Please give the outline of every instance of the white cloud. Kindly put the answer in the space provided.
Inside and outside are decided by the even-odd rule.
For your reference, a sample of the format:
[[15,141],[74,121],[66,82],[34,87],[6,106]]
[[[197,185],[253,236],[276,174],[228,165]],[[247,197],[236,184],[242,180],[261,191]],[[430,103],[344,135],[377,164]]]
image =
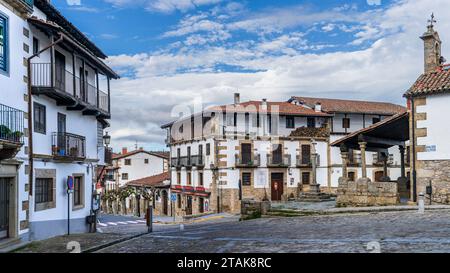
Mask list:
[[103,0],[105,1],[114,5],[114,6],[121,7],[143,6],[150,11],[160,12],[165,13],[169,13],[173,12],[177,10],[184,12],[189,10],[194,9],[199,6],[203,6],[217,4],[223,0]]
[[[418,38],[426,29],[426,20],[433,11],[439,11],[437,28],[444,43],[443,48],[444,56],[450,56],[450,33],[444,31],[450,28],[450,10],[443,9],[447,4],[447,0],[401,0],[385,10],[379,10],[356,14],[354,18],[361,19],[359,29],[336,22],[336,15],[345,21],[352,22],[351,16],[345,14],[348,10],[355,11],[350,7],[340,15],[334,11],[330,13],[324,12],[319,20],[323,25],[335,23],[340,30],[355,31],[355,43],[368,43],[368,47],[350,52],[341,51],[322,54],[303,53],[302,47],[317,47],[330,45],[312,44],[306,40],[303,33],[285,31],[300,21],[312,20],[311,17],[300,19],[284,18],[277,21],[271,13],[241,20],[240,29],[246,28],[250,30],[264,29],[266,24],[284,32],[271,38],[235,42],[219,46],[207,46],[198,49],[180,46],[176,51],[163,51],[130,56],[124,55],[110,57],[109,63],[120,71],[134,71],[134,78],[125,78],[113,83],[112,107],[114,118],[112,122],[113,137],[116,148],[133,145],[135,140],[156,147],[163,147],[165,133],[158,126],[174,118],[169,115],[173,106],[182,103],[190,103],[196,98],[201,98],[206,104],[219,104],[232,102],[232,95],[237,89],[241,94],[242,100],[267,98],[273,100],[285,100],[293,95],[344,97],[359,99],[371,99],[404,103],[402,95],[423,70],[423,42]],[[245,72],[231,73],[215,69],[220,64],[257,72],[249,73]],[[187,32],[190,37],[197,33]],[[206,19],[198,18],[193,23]]]

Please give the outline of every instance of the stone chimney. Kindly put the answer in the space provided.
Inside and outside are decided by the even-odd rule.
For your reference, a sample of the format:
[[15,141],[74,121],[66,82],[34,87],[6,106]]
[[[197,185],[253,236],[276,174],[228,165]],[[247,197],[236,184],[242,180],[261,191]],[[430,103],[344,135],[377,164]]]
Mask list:
[[420,37],[424,42],[424,61],[425,73],[434,72],[440,66],[442,61],[441,54],[441,45],[442,43],[439,36],[438,32],[434,30],[434,23],[436,22],[432,14],[428,27],[427,31]]
[[314,110],[316,111],[314,112],[321,112],[322,110],[322,106],[320,102],[316,102]]
[[123,147],[122,150],[122,154],[127,154],[128,152],[127,148],[125,147]]
[[262,99],[261,108],[263,111],[267,111],[268,107],[267,106],[267,99]]
[[235,93],[234,96],[234,103],[235,105],[240,104],[240,93]]

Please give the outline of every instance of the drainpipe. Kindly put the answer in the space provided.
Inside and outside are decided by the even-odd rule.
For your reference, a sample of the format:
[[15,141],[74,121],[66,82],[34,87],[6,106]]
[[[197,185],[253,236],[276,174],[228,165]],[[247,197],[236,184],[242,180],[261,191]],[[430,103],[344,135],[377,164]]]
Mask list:
[[415,108],[414,97],[411,97],[411,105],[412,125],[412,155],[413,153],[412,160],[412,164],[413,168],[412,172],[413,186],[413,201],[417,203],[417,185],[416,166],[416,149],[415,124]]
[[33,167],[33,120],[32,97],[32,93],[31,60],[38,56],[45,51],[53,47],[57,44],[63,41],[63,35],[59,33],[60,37],[57,41],[53,42],[48,46],[41,50],[35,54],[31,55],[27,60],[28,87],[28,131],[29,144],[28,142],[29,150],[29,195],[32,196],[33,194],[33,172],[34,174]]

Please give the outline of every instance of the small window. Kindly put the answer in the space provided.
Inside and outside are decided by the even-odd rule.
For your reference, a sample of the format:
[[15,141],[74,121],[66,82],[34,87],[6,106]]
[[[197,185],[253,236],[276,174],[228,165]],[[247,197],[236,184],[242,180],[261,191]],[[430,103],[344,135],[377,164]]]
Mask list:
[[53,198],[53,178],[36,178],[36,182],[35,199],[36,204],[49,203],[54,201]]
[[211,150],[210,143],[207,143],[206,146],[206,155],[210,155],[211,154]]
[[122,180],[128,180],[129,178],[129,177],[128,173],[123,173],[122,176]]
[[375,124],[381,121],[380,118],[373,118],[372,123],[373,124]]
[[0,72],[8,72],[8,21],[7,17],[6,17],[1,14],[0,15]]
[[131,165],[131,159],[125,159],[125,165],[129,165],[127,166]]
[[310,183],[310,173],[308,172],[303,172],[302,175],[302,184],[307,185],[311,184]]
[[197,182],[199,182],[199,186],[203,186],[204,184],[204,177],[202,172],[200,172],[198,173],[199,177],[199,181]]
[[316,126],[316,119],[312,117],[308,117],[307,120],[307,127],[310,128],[315,128]]
[[295,118],[291,116],[287,116],[286,119],[286,128],[293,129],[291,128],[295,128]]
[[36,133],[46,134],[46,108],[45,106],[35,102],[34,105],[34,129]]
[[342,125],[344,129],[349,129],[350,127],[350,119],[348,118],[343,118],[342,123],[343,121],[343,125]]
[[146,164],[149,164],[149,159],[144,159],[144,163]]
[[37,54],[39,51],[40,50],[39,41],[36,37],[33,37],[33,54]]
[[245,172],[246,173],[242,173],[242,185],[245,186],[251,186],[251,173]]
[[73,201],[73,205],[76,206],[82,206],[83,204],[83,187],[84,189],[83,181],[83,177],[79,176],[80,177],[74,177],[74,184]]

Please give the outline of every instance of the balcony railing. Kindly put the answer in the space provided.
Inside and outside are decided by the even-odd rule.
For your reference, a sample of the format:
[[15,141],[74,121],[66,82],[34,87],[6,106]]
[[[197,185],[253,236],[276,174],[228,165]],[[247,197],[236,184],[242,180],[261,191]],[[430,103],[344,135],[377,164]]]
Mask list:
[[24,112],[20,110],[1,104],[0,105],[0,140],[11,142],[17,144],[23,144],[24,138]]
[[191,156],[190,163],[191,166],[202,167],[205,165],[204,159],[203,156],[199,155],[195,155],[197,156]]
[[54,88],[81,101],[98,108],[105,112],[109,112],[109,100],[108,93],[102,91],[96,86],[73,74],[72,72],[65,70],[56,71],[56,73],[52,73],[52,69],[53,65],[50,63],[32,63],[31,83],[32,87],[39,88]]
[[256,154],[256,152],[253,156],[253,158],[250,158],[250,156],[247,156],[243,157],[241,153],[241,155],[236,154],[235,157],[236,163],[236,167],[259,167],[261,162],[260,158],[260,154]]
[[274,157],[273,155],[269,154],[267,156],[267,166],[272,167],[290,167],[291,165],[291,157],[289,154],[285,154],[280,157],[281,156],[278,156]]
[[296,160],[296,165],[299,167],[308,167],[312,166],[311,158],[312,157],[308,156],[297,155]]
[[81,160],[86,158],[86,141],[85,137],[73,134],[67,133],[52,133],[52,153],[55,158],[76,160],[79,159]]

